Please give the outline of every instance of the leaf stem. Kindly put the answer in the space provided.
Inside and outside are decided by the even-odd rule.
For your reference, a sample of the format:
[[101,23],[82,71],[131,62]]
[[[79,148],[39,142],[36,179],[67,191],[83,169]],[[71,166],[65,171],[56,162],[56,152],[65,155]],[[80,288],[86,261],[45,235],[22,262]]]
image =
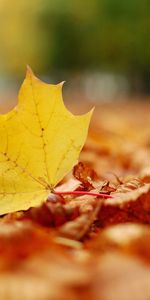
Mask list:
[[101,193],[92,192],[84,191],[64,191],[60,192],[62,191],[56,191],[55,189],[54,194],[61,195],[86,195],[93,196],[101,198],[112,198],[114,197],[110,195],[103,193],[105,194]]

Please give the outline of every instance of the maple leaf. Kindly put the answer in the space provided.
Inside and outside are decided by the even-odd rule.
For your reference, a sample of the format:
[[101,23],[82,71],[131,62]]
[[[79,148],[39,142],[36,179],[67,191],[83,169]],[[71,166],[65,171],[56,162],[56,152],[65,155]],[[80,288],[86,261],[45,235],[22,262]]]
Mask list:
[[6,213],[19,210],[25,210],[32,206],[36,206],[45,200],[56,185],[71,169],[77,161],[80,152],[84,144],[87,135],[90,119],[92,114],[92,110],[86,114],[80,116],[75,116],[65,108],[62,98],[62,83],[55,85],[46,84],[35,77],[31,69],[27,67],[27,74],[19,93],[19,103],[11,112],[0,116],[0,214]]

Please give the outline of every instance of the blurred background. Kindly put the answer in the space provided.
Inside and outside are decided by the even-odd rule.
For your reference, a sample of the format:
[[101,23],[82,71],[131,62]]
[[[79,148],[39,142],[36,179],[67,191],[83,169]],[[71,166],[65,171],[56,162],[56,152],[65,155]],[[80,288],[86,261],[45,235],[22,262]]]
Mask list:
[[24,78],[26,65],[29,64],[37,75],[49,82],[56,83],[63,80],[68,81],[64,89],[64,93],[78,99],[78,95],[90,101],[104,101],[108,102],[116,99],[120,99],[142,97],[142,99],[149,99],[150,89],[150,0],[144,0],[65,0],[0,0],[0,96],[1,100],[9,101],[10,98],[15,98],[17,94],[17,90]]

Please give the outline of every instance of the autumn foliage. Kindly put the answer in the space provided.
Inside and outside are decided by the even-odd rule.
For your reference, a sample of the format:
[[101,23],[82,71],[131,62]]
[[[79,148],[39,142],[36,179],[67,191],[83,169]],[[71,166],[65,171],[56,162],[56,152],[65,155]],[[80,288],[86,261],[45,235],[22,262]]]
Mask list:
[[[0,202],[2,214],[0,221],[0,299],[17,300],[67,300],[83,299],[90,300],[146,300],[150,298],[150,287],[149,283],[150,271],[150,160],[150,135],[149,104],[135,103],[131,104],[103,105],[97,106],[87,140],[79,158],[79,163],[74,166],[75,162],[71,154],[65,157],[67,166],[65,170],[59,162],[53,160],[54,166],[48,165],[49,174],[56,169],[51,177],[50,185],[54,183],[55,191],[46,188],[42,159],[37,154],[41,137],[35,135],[42,132],[37,126],[37,122],[26,122],[12,138],[12,128],[18,130],[14,124],[14,120],[18,114],[23,118],[32,117],[29,102],[24,103],[23,97],[27,91],[31,94],[31,81],[34,80],[34,96],[40,88],[40,98],[45,93],[45,84],[38,81],[30,72],[22,89],[19,111],[15,110],[0,119],[2,141],[0,142],[1,152],[1,191]],[[80,142],[80,150],[84,142],[87,130],[90,114],[75,118],[63,107],[63,112],[70,122],[78,122],[78,118],[85,125]],[[24,146],[19,157],[14,157],[20,150],[18,145],[15,149],[16,139],[22,136],[27,141],[29,130],[32,134],[31,145]],[[64,153],[65,137],[59,136],[59,141],[54,139],[53,147],[60,143],[59,154],[64,160]],[[32,146],[31,162],[26,167],[22,164],[25,160],[23,154],[29,155]],[[105,195],[105,198],[91,195],[83,192]],[[79,155],[79,147],[73,147],[72,151],[76,151],[75,156]],[[52,88],[60,94],[60,85]],[[24,166],[25,172],[15,165],[15,161],[19,166]],[[40,197],[37,193],[35,186],[40,188]],[[75,139],[80,134],[80,130],[75,132]],[[73,194],[74,191],[83,193],[82,195]],[[51,152],[46,153],[45,158],[50,156]],[[66,191],[71,191],[66,195],[62,193]],[[70,173],[66,175],[67,167]],[[26,194],[22,195],[24,187]],[[67,132],[67,139],[70,133],[72,139],[71,133]],[[31,190],[26,192],[26,187]],[[132,112],[136,110],[136,116]],[[5,152],[7,157],[3,158]],[[29,96],[29,101],[33,104]],[[36,182],[31,178],[36,178]]]

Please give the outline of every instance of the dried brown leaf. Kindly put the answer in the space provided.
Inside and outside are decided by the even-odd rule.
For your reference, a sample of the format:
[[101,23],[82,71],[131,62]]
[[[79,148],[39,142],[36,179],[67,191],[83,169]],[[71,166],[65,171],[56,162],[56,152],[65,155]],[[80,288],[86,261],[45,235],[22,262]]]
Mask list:
[[80,162],[74,167],[73,172],[73,174],[75,178],[81,182],[83,186],[86,190],[90,190],[90,189],[94,188],[94,180],[95,182],[98,178],[97,174],[96,173],[91,167],[90,165],[84,162]]
[[145,184],[135,189],[134,190],[135,186],[133,185],[122,186],[121,192],[117,192],[113,193],[114,198],[110,199],[106,199],[103,203],[101,210],[99,214],[99,219],[102,226],[107,226],[113,224],[128,222],[134,222],[145,223],[150,224],[150,186],[149,184]]

